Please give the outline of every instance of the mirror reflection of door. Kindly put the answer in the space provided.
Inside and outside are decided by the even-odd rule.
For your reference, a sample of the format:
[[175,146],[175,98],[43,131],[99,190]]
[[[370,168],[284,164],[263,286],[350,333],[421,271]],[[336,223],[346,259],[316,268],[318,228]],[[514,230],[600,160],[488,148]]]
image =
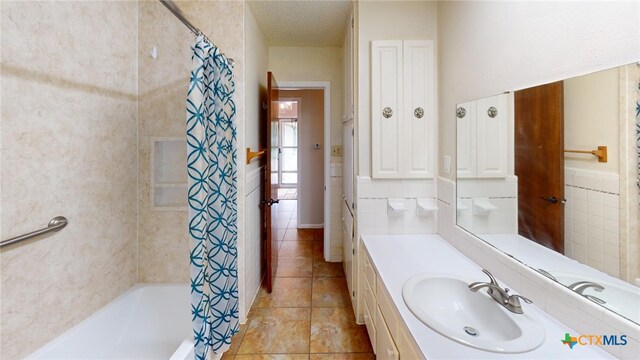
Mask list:
[[518,233],[523,236],[564,255],[564,153],[563,128],[564,124],[563,83],[557,82],[516,91],[514,96],[515,148],[515,174],[518,179]]

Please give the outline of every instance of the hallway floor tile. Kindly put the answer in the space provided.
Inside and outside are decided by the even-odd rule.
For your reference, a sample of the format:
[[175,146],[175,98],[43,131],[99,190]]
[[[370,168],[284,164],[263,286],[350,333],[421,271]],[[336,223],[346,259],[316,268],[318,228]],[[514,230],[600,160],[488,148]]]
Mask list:
[[[231,348],[223,355],[223,359],[254,360],[369,360],[375,359],[365,326],[356,324],[342,264],[325,262],[323,258],[323,229],[295,229],[295,222],[289,221],[288,228],[279,229],[283,237],[279,248],[278,267],[272,293],[268,294],[264,289],[260,289],[252,308],[249,313],[247,323],[241,326],[240,331],[232,340]],[[296,213],[295,201],[281,201],[286,208],[280,216],[281,222],[289,216],[294,217]]]

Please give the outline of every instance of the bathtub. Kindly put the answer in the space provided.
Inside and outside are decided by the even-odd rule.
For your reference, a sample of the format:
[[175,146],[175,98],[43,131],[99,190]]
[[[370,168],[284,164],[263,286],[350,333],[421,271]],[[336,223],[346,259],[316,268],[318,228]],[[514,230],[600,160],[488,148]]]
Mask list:
[[164,284],[152,285],[139,283],[80,323],[30,355],[27,359],[155,359],[194,359],[193,344],[191,340],[190,291],[188,285]]

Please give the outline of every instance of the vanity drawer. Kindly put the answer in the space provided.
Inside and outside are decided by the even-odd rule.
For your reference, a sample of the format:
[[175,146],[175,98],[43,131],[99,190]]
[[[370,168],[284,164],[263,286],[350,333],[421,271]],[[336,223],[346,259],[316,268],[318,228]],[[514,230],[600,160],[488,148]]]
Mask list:
[[[378,277],[377,286],[376,297],[378,305],[380,309],[388,327],[392,334],[396,334],[397,325],[398,321],[396,315],[396,310],[392,300],[385,287],[384,286],[382,281]],[[378,329],[380,326],[378,323]]]
[[374,302],[372,305],[369,304],[367,299],[364,300],[365,305],[364,308],[364,320],[365,324],[371,343],[374,353],[376,352],[376,336],[375,318],[371,316],[370,308],[374,308],[374,310],[376,306]]
[[379,307],[376,313],[376,323],[378,324],[376,336],[376,360],[399,360],[400,355],[390,331],[389,324],[385,324],[385,318],[382,313]]
[[377,276],[374,268],[373,268],[371,259],[370,259],[368,254],[365,250],[365,252],[363,252],[363,268],[366,280],[367,279],[368,280],[372,287],[373,293],[375,295],[376,284],[376,280]]
[[423,355],[421,351],[403,322],[399,322],[397,332],[397,345],[401,360],[411,360],[426,359]]
[[374,289],[366,278],[363,282],[363,292],[366,305],[370,314],[375,314],[375,308],[377,303],[375,298]]

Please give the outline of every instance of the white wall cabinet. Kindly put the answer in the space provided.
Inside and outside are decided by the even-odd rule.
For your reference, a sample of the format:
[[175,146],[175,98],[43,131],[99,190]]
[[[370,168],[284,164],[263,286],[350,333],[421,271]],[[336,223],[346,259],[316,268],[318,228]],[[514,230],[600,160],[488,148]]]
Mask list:
[[372,41],[372,107],[371,111],[372,121],[372,178],[434,178],[435,164],[436,141],[434,51],[433,40],[395,40],[393,41]]
[[503,94],[461,104],[456,111],[457,129],[457,177],[462,178],[503,178],[509,175],[509,120],[512,116],[509,104],[510,94]]
[[344,86],[343,109],[343,122],[354,118],[355,105],[354,102],[354,29],[354,15],[350,14],[349,20],[346,28],[345,37],[343,42],[344,56]]

